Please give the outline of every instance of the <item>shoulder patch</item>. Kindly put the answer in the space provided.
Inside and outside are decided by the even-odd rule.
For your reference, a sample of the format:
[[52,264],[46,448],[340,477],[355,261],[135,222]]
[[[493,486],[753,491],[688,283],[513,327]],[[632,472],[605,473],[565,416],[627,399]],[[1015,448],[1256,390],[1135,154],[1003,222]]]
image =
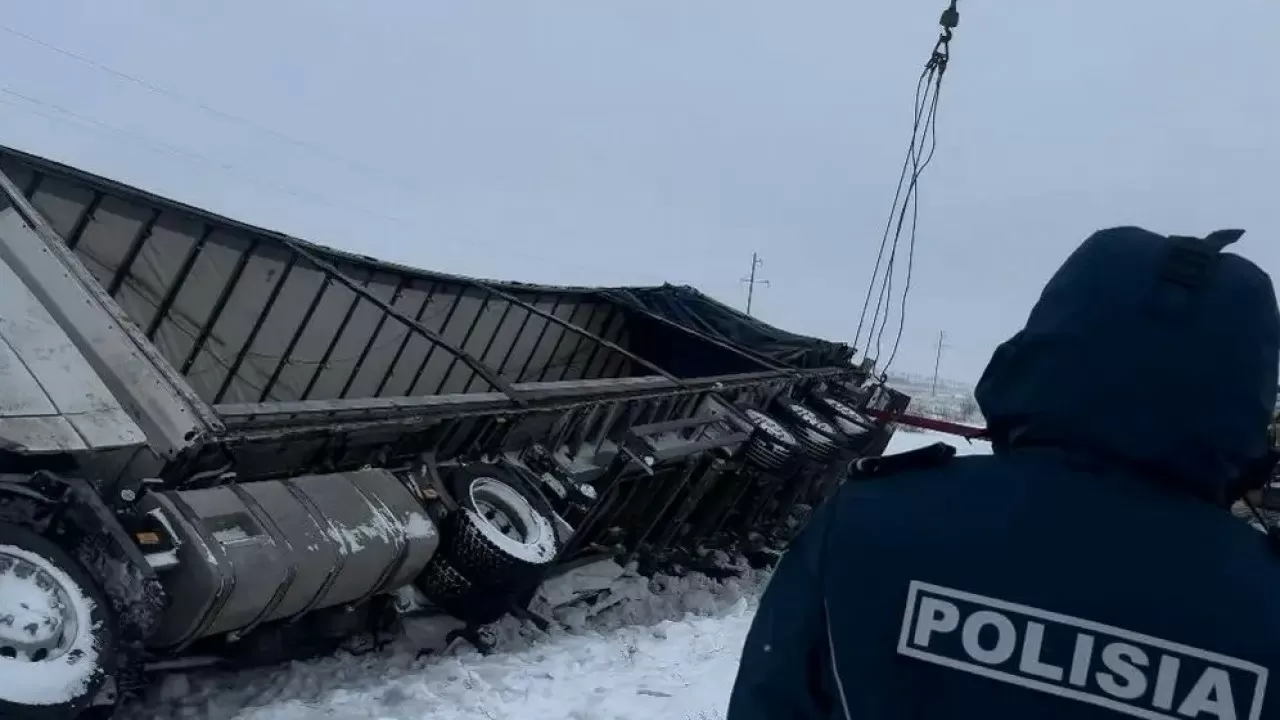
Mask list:
[[1268,680],[1268,670],[1253,662],[1081,618],[913,580],[909,585],[897,650],[899,655],[971,675],[1109,709],[1130,716],[1152,720],[1259,720]]
[[946,443],[940,442],[898,454],[859,458],[849,462],[849,475],[851,480],[868,479],[886,476],[908,471],[927,469],[944,465],[956,456],[956,448]]

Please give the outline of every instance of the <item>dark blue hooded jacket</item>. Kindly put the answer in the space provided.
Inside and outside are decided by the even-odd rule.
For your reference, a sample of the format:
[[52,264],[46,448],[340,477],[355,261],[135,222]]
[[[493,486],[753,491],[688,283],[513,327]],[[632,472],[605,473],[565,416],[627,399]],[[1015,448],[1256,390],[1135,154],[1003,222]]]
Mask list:
[[1116,228],[1091,236],[1050,280],[1023,330],[997,349],[976,390],[996,452],[866,480],[852,478],[822,507],[776,568],[747,639],[727,720],[956,718],[1029,720],[1136,717],[1251,720],[1280,717],[1279,678],[1268,678],[1268,670],[1280,669],[1280,561],[1263,536],[1225,509],[1243,492],[1241,479],[1267,450],[1267,426],[1275,404],[1280,356],[1280,318],[1271,281],[1259,268],[1235,255],[1174,250],[1201,240],[1169,238],[1135,228]]

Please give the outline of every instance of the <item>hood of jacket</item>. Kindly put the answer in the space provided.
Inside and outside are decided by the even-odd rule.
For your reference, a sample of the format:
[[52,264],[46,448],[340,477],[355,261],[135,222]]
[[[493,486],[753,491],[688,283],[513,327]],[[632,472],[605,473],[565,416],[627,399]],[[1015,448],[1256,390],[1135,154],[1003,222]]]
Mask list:
[[1280,353],[1280,314],[1270,277],[1253,263],[1219,249],[1239,236],[1239,231],[1223,231],[1202,239],[1163,236],[1134,226],[1096,232],[1074,251],[1046,285],[1024,328],[997,348],[975,391],[997,451],[1022,444],[1051,445],[1122,465],[1215,502],[1229,501],[1239,479],[1268,450],[1268,425],[1275,411]]

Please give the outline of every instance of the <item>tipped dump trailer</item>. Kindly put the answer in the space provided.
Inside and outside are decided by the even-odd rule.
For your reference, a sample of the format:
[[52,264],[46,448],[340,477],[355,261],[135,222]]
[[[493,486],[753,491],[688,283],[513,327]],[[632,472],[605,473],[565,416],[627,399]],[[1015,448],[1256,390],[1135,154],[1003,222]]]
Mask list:
[[893,426],[871,416],[905,409],[907,397],[869,383],[847,346],[788,333],[743,315],[689,288],[578,288],[484,281],[385,263],[247,225],[16,150],[0,148],[0,674],[0,716],[30,718],[103,716],[148,680],[148,668],[207,659],[265,663],[331,651],[354,637],[384,632],[409,613],[446,613],[474,627],[526,609],[536,587],[554,574],[601,557],[636,563],[643,572],[710,569],[719,550],[768,563],[803,522],[808,509],[836,488],[850,459],[882,451]]

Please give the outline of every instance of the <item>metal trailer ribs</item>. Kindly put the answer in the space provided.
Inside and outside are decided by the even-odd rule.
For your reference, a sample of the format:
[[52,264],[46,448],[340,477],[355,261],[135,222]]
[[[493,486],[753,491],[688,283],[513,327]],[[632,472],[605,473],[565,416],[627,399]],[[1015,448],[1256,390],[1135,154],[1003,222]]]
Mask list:
[[[167,439],[172,451],[149,464],[149,473],[177,482],[233,467],[241,479],[273,477],[311,465],[337,469],[358,463],[407,461],[417,452],[508,450],[572,408],[606,409],[615,416],[607,432],[617,449],[628,427],[693,418],[711,395],[738,405],[761,404],[799,384],[858,384],[866,377],[848,362],[850,348],[779,331],[682,287],[675,306],[669,288],[577,288],[491,282],[415,269],[321,247],[293,237],[252,226],[16,150],[0,147],[0,169],[31,207],[31,223],[46,223],[142,336],[142,347],[154,346],[206,421],[204,435]],[[139,472],[137,457],[118,476]],[[167,444],[150,437],[152,450]]]
[[108,293],[208,404],[461,394],[496,391],[516,401],[512,383],[631,377],[641,373],[676,378],[629,347],[628,315],[662,326],[686,343],[702,344],[736,360],[722,363],[735,371],[780,370],[748,351],[610,300],[601,289],[501,284],[409,268],[320,247],[286,235],[259,229],[15,150],[0,147],[0,166]]
[[[493,448],[499,423],[507,436],[517,437],[552,414],[587,404],[621,414],[659,398],[684,401],[685,414],[665,412],[662,419],[690,419],[698,400],[714,392],[738,405],[763,402],[795,385],[833,380],[856,383],[866,378],[847,362],[852,350],[766,326],[683,287],[680,307],[672,304],[670,288],[575,288],[492,282],[405,267],[330,249],[249,225],[16,150],[0,147],[0,169],[105,291],[196,396],[198,408],[214,418],[211,436],[164,460],[156,474],[174,480],[235,464],[239,478],[271,477],[321,454],[329,465],[367,461],[373,453],[409,455],[484,437]],[[477,437],[447,420],[460,418],[483,429]],[[655,420],[635,416],[611,429],[615,438],[627,426]],[[416,443],[403,442],[416,429],[437,433]]]

